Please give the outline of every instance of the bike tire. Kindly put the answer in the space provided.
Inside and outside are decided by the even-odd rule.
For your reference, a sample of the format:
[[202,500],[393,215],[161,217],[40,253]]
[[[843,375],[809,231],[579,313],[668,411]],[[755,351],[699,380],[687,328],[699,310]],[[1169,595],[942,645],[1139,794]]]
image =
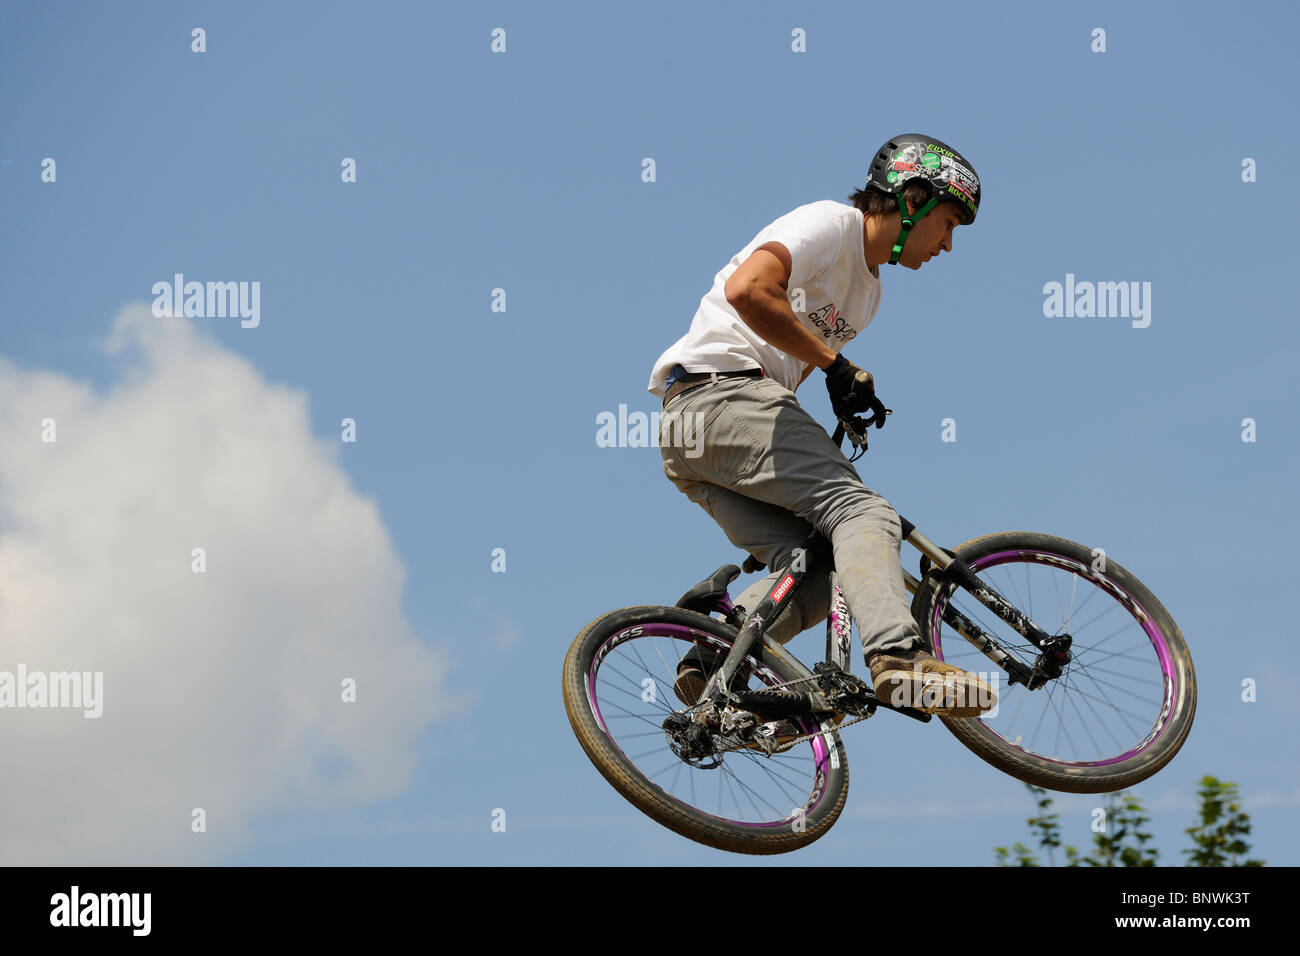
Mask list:
[[[664,663],[661,675],[665,687],[671,687],[677,659],[692,644],[727,652],[737,636],[736,629],[718,619],[676,607],[638,605],[611,612],[592,620],[574,639],[563,665],[563,698],[568,718],[581,746],[598,771],[628,801],[662,825],[687,838],[718,849],[745,854],[778,854],[801,848],[824,836],[839,816],[847,798],[848,774],[846,754],[834,723],[827,720],[818,725],[810,718],[801,718],[803,729],[818,736],[791,749],[808,750],[801,759],[810,760],[813,771],[807,802],[785,814],[781,807],[769,813],[771,817],[741,820],[706,811],[695,805],[703,800],[684,797],[685,788],[666,784],[665,777],[643,770],[655,757],[634,762],[607,726],[617,716],[606,706],[602,663],[617,671],[609,661],[615,649],[638,640],[668,639],[671,653],[663,657],[661,646],[656,656]],[[808,670],[773,640],[765,640],[760,663],[751,653],[745,663],[762,686],[810,677]],[[763,775],[763,761],[776,760],[743,749],[722,756],[744,774]],[[636,690],[646,684],[627,685],[629,665],[611,679],[624,682],[622,704],[636,706]],[[673,755],[665,735],[660,756],[681,763],[687,773],[712,774],[718,771],[697,769]],[[657,700],[652,723],[660,714],[686,709],[673,698],[670,705]],[[781,777],[795,780],[790,762],[783,763]],[[656,739],[647,727],[638,727],[641,738]],[[691,778],[690,797],[696,796],[695,778]]]
[[[1010,571],[994,576],[989,572],[1001,566],[1024,566],[1024,587],[1029,590],[1033,565],[1073,577],[1067,626],[1056,630],[1075,634],[1074,657],[1059,680],[1061,698],[1088,679],[1102,688],[1100,694],[1083,694],[1072,703],[1078,715],[1088,708],[1098,720],[1075,721],[1076,732],[1094,738],[1092,723],[1100,722],[1099,701],[1119,699],[1125,705],[1113,707],[1132,735],[1140,731],[1142,714],[1155,710],[1155,721],[1135,746],[1107,755],[1116,746],[1091,743],[1100,752],[1087,759],[1065,760],[1033,750],[1036,738],[1009,740],[1014,727],[997,723],[1011,709],[1044,693],[1007,685],[998,703],[997,716],[940,719],[962,744],[991,765],[1025,782],[1061,792],[1098,793],[1124,789],[1150,777],[1171,761],[1185,743],[1196,715],[1197,682],[1189,647],[1169,612],[1141,582],[1107,555],[1096,568],[1099,552],[1064,538],[1031,532],[1002,532],[968,540],[954,550],[975,574],[1010,600],[1019,600],[1019,578]],[[995,636],[1021,641],[1031,654],[1020,656],[1031,664],[1037,649],[957,585],[942,581],[937,571],[929,571],[913,602],[913,613],[936,658],[973,670],[967,661],[988,659],[941,619],[955,593],[965,598],[958,609],[986,630],[989,620],[1000,626]],[[1088,626],[1110,613],[1107,598],[1132,618],[1132,625],[1120,615],[1120,630],[1102,640],[1105,644],[1128,632],[1132,637],[1102,653],[1100,645],[1081,644],[1074,627],[1074,603],[1080,581],[1093,585],[1084,605],[1098,594],[1105,609]],[[1132,705],[1127,697],[1154,698],[1158,670],[1161,700]],[[1040,617],[1035,622],[1049,632],[1053,622]],[[1034,616],[1031,596],[1030,607],[1017,603],[1022,612]]]

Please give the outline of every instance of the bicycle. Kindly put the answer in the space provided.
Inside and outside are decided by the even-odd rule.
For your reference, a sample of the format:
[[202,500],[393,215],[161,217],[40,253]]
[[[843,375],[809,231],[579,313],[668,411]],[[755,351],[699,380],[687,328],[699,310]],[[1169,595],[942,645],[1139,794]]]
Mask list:
[[[727,564],[683,594],[674,606],[632,606],[596,617],[574,639],[563,665],[564,706],[579,742],[597,769],[624,797],[657,822],[692,840],[723,850],[755,854],[790,852],[820,839],[838,819],[847,798],[848,766],[840,731],[885,709],[928,723],[926,700],[883,700],[850,672],[851,620],[837,580],[829,542],[815,532],[793,554],[753,612],[732,603],[727,589],[743,569]],[[1062,792],[1093,793],[1122,790],[1150,777],[1171,761],[1190,733],[1196,706],[1196,677],[1186,642],[1170,614],[1139,580],[1103,552],[1063,538],[1020,530],[983,535],[950,550],[940,548],[900,514],[903,538],[921,553],[918,579],[903,569],[913,614],[933,656],[972,671],[971,660],[997,665],[985,681],[1006,682],[994,709],[978,717],[939,717],[960,742],[992,766],[1022,781]],[[765,633],[810,574],[831,574],[825,660],[810,670]],[[695,705],[679,707],[672,690],[678,661],[692,646],[724,656]],[[839,420],[833,439],[839,446],[847,435],[859,458],[867,449],[866,430],[892,412],[876,401],[871,417]],[[1052,633],[1036,622],[1031,585],[1049,580],[1062,623]],[[1041,733],[1043,721],[1054,714],[1060,722],[1054,735]],[[765,567],[752,555],[743,563],[746,573]],[[1096,625],[1118,607],[1122,614],[1105,622],[1098,638]],[[1075,606],[1079,587],[1088,594]],[[1109,723],[1098,710],[1114,711]]]

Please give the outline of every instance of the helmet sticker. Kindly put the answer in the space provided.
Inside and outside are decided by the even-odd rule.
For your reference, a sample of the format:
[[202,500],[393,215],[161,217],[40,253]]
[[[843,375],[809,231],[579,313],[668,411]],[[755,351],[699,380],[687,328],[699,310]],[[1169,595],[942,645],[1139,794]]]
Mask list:
[[903,146],[893,154],[894,168],[898,168],[900,162],[906,164],[915,169],[921,162],[925,149],[921,144],[914,143]]
[[[932,144],[911,143],[897,150],[888,166],[887,180],[892,183],[920,176],[941,185],[956,181],[965,193],[971,194],[980,187],[972,170],[956,159],[951,151]],[[894,173],[907,173],[911,175],[899,176]]]
[[890,140],[878,151],[871,165],[868,181],[869,186],[895,196],[910,182],[919,181],[925,184],[934,198],[954,202],[964,210],[962,222],[972,222],[978,210],[981,188],[979,179],[966,159],[941,142],[916,134],[906,134]]
[[947,181],[957,184],[970,195],[979,189],[979,182],[973,171],[964,165],[953,160],[947,160],[948,172]]

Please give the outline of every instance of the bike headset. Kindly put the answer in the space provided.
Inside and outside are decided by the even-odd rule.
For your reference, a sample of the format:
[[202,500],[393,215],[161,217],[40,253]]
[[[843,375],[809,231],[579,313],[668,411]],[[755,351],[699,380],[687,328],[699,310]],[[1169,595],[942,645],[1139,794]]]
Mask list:
[[[881,146],[872,161],[865,189],[896,196],[902,219],[901,230],[892,250],[890,264],[896,264],[913,226],[941,201],[953,202],[960,210],[962,224],[968,225],[974,222],[980,201],[980,183],[971,163],[942,141],[921,134],[911,133],[894,137]],[[914,213],[909,215],[903,193],[905,186],[915,180],[926,186],[931,198]]]

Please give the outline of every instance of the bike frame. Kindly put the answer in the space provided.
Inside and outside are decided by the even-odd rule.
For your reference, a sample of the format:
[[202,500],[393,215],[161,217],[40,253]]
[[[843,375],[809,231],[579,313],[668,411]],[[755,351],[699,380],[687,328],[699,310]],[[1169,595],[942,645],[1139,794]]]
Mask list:
[[[967,565],[952,552],[938,547],[901,514],[902,538],[922,553],[921,577],[937,576],[941,586],[951,582],[966,590],[1042,652],[1034,663],[1028,664],[948,603],[942,619],[1008,675],[1008,684],[1020,683],[1034,690],[1057,676],[1069,658],[1069,635],[1050,635],[990,586],[977,578]],[[786,608],[806,576],[830,565],[831,597],[827,623],[826,662],[850,673],[851,627],[850,616],[835,574],[830,543],[820,532],[814,532],[796,550],[762,600],[746,616],[728,656],[705,688],[703,699],[721,699],[744,658],[761,645],[768,625]],[[905,585],[914,596],[924,583],[903,569]],[[854,444],[865,449],[865,426],[860,430],[847,430]],[[730,617],[736,611],[728,597],[722,597],[717,610]]]

